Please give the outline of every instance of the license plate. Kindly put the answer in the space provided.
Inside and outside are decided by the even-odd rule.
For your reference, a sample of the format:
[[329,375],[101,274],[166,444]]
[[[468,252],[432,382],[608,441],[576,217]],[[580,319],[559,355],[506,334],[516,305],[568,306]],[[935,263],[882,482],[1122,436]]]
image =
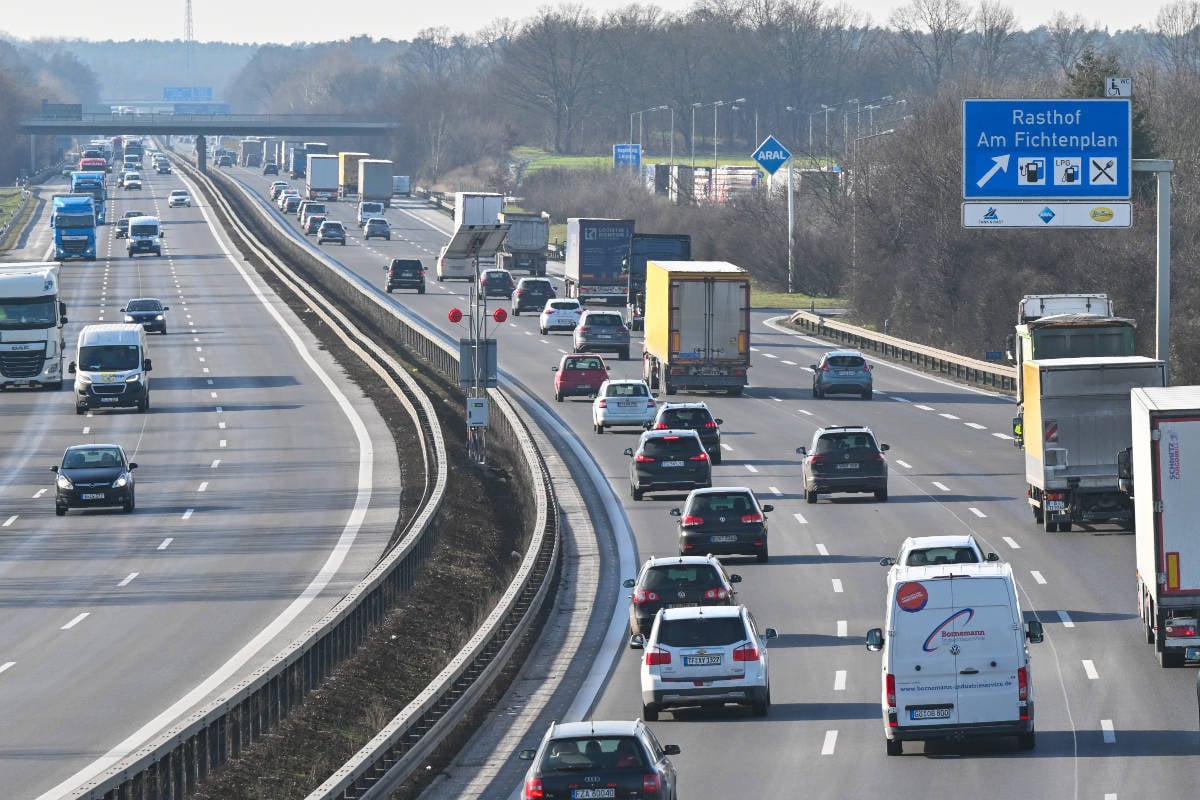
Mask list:
[[576,387],[578,389],[589,389],[591,388],[590,384],[577,384]]
[[83,500],[103,500],[105,496],[104,493],[83,493],[79,496]]
[[661,463],[664,468],[671,467],[682,467],[685,463],[682,461],[665,461]]
[[737,535],[715,535],[710,537],[710,542],[715,543],[731,543],[737,541]]
[[910,709],[909,714],[910,719],[914,720],[933,719],[948,719],[951,714],[951,709],[948,707],[944,708],[932,708]]
[[836,465],[837,470],[853,470],[859,469],[860,465],[859,463],[845,463]]
[[628,400],[623,400],[618,403],[619,407],[626,408],[631,407],[635,407],[638,405],[638,401]]
[[100,400],[104,403],[116,403],[119,398],[115,397],[101,397]]
[[599,788],[577,789],[571,791],[571,797],[576,800],[595,800],[601,798],[615,798],[615,788],[609,787]]
[[709,666],[720,665],[722,660],[721,655],[715,655],[684,656],[683,661],[685,666]]
[[1063,511],[1065,506],[1065,501],[1059,500],[1051,500],[1046,502],[1046,507],[1048,511]]

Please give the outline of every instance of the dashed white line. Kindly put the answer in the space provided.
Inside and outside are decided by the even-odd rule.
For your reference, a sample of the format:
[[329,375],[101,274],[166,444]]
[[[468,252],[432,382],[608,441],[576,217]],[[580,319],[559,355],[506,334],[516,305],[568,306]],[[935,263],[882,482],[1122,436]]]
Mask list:
[[214,385],[214,380],[210,378],[206,380],[206,384],[209,385]]
[[960,418],[952,414],[943,412],[938,415],[949,420],[953,420],[958,421]]
[[221,429],[226,429],[226,422],[222,421],[218,423],[218,428]]
[[949,487],[942,483],[935,480],[932,485],[944,492],[950,491]]
[[205,492],[209,484],[208,482],[200,482],[197,492]]
[[777,496],[782,496],[782,491],[778,487],[770,486],[768,490]]
[[219,448],[226,448],[227,442],[228,441],[224,439],[220,439],[222,440],[219,440]]
[[789,360],[782,360],[781,363],[787,365],[794,366],[798,365],[794,362]]
[[848,636],[848,620],[838,620],[836,626],[836,636],[840,638],[844,638]]
[[825,545],[821,543],[817,543],[815,546],[819,554],[823,556],[829,556],[829,552]]
[[770,353],[763,353],[764,357],[769,358],[775,359],[779,357],[778,356]]
[[199,357],[198,361],[199,360],[202,364],[203,363],[207,360],[203,357]]
[[908,463],[902,460],[896,459],[895,463],[907,469],[912,469],[912,466]]
[[992,433],[993,436],[1003,440],[1012,440],[1013,437],[1003,433],[997,432]]
[[1013,549],[1021,549],[1021,546],[1012,538],[1008,536],[1001,537],[1005,543]]
[[82,432],[85,436],[86,435],[90,433],[90,426],[87,426],[83,427]]
[[750,464],[744,464],[745,468],[752,473],[757,473],[758,469],[754,466]]
[[12,667],[17,663],[14,661],[11,661],[0,664],[0,674],[8,670]]
[[841,579],[835,578],[831,579],[833,591],[835,593],[843,593],[843,585]]
[[202,347],[198,346],[195,349],[196,352],[200,352],[202,351]]
[[979,430],[986,430],[986,426],[978,423],[970,422],[966,422],[965,425],[974,429]]
[[215,412],[218,413],[222,413],[223,411],[223,407],[221,406],[216,406],[215,408]]
[[215,469],[219,467],[221,461],[220,459],[217,459],[213,460],[210,466],[211,469]]
[[1114,726],[1112,720],[1108,719],[1102,719],[1100,722],[1104,744],[1116,744],[1116,736]]
[[1060,610],[1058,614],[1064,626],[1068,628],[1072,628],[1075,626],[1068,613]]
[[168,537],[163,540],[157,548],[157,550],[164,550],[168,548],[173,541],[173,537]]
[[69,622],[61,626],[60,630],[68,630],[74,627],[85,619],[90,615],[90,612],[84,612],[79,614]]
[[724,450],[732,452],[733,450],[732,446],[729,445],[725,443],[721,443],[721,448]]
[[833,689],[835,691],[844,691],[846,688],[846,684],[847,670],[835,670],[835,677]]
[[34,499],[40,498],[47,490],[46,488],[42,488],[37,491],[32,497]]
[[793,516],[799,524],[807,524],[807,520],[804,518],[802,514],[798,513],[794,513]]
[[130,584],[139,574],[138,572],[133,572],[128,575],[120,582],[118,583],[118,587],[124,587]]
[[12,525],[19,517],[19,515],[13,515],[8,518],[5,521],[0,527],[8,527]]
[[1092,660],[1085,659],[1081,662],[1086,675],[1091,680],[1098,680],[1099,676]]
[[934,409],[929,406],[921,404],[915,404],[915,408],[927,411],[933,411]]
[[838,733],[836,729],[826,731],[821,753],[823,755],[832,755],[835,750]]
[[186,509],[181,518],[185,520],[190,518],[194,512],[194,509],[188,508],[190,509]]
[[973,514],[979,518],[986,518],[987,515],[979,509],[974,507],[968,507]]
[[798,413],[805,414],[803,415],[814,416],[813,412],[805,409],[797,409]]
[[217,399],[218,395],[218,393],[214,392],[210,392],[210,398],[213,399]]
[[1048,582],[1046,580],[1040,572],[1035,570],[1031,570],[1031,574],[1034,579],[1038,584],[1044,585]]

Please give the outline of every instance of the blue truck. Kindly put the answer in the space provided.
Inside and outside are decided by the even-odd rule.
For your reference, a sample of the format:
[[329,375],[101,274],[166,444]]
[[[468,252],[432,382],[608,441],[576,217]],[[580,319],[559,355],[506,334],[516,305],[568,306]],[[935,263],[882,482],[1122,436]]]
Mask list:
[[287,169],[291,179],[306,178],[307,158],[308,152],[304,146],[292,145],[288,151]]
[[586,218],[568,218],[564,270],[567,297],[576,298],[583,303],[593,300],[615,305],[623,304],[627,296],[627,281],[622,267],[630,252],[635,221],[628,219]]
[[50,217],[50,224],[54,231],[54,242],[55,260],[62,261],[73,259],[95,260],[97,252],[96,235],[96,221],[94,199],[92,194],[56,194],[52,196],[52,209]]
[[104,172],[78,171],[71,173],[71,194],[88,194],[93,196],[97,226],[105,224],[107,192]]
[[627,303],[626,322],[631,330],[644,330],[644,324],[647,262],[651,260],[658,261],[691,261],[691,237],[685,234],[655,234],[635,232],[632,237],[629,255],[623,266],[627,283]]

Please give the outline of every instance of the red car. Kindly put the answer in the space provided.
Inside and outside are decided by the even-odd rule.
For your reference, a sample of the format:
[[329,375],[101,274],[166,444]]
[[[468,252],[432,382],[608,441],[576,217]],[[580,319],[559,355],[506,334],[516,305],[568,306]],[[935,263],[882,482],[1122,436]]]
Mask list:
[[326,217],[322,215],[313,215],[307,218],[304,228],[304,233],[307,235],[317,233],[321,225],[326,219]]
[[555,399],[561,403],[564,397],[573,396],[582,396],[589,397],[596,394],[603,382],[608,379],[608,367],[600,356],[588,354],[568,354],[563,356],[559,365],[553,368],[555,375],[554,383]]

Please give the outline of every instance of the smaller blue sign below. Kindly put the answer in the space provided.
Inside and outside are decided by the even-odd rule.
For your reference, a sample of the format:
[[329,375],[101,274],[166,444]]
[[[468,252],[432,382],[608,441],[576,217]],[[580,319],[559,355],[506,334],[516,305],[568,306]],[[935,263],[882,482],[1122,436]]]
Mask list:
[[769,135],[752,155],[755,161],[766,171],[768,175],[772,175],[790,159],[792,155],[790,151],[779,142],[773,135]]
[[613,164],[614,170],[619,169],[626,169],[636,171],[640,169],[641,159],[641,144],[631,143],[633,144],[617,144],[613,145]]
[[213,87],[196,87],[176,86],[176,87],[163,87],[163,102],[186,102],[190,101],[201,102],[211,102],[213,98]]

